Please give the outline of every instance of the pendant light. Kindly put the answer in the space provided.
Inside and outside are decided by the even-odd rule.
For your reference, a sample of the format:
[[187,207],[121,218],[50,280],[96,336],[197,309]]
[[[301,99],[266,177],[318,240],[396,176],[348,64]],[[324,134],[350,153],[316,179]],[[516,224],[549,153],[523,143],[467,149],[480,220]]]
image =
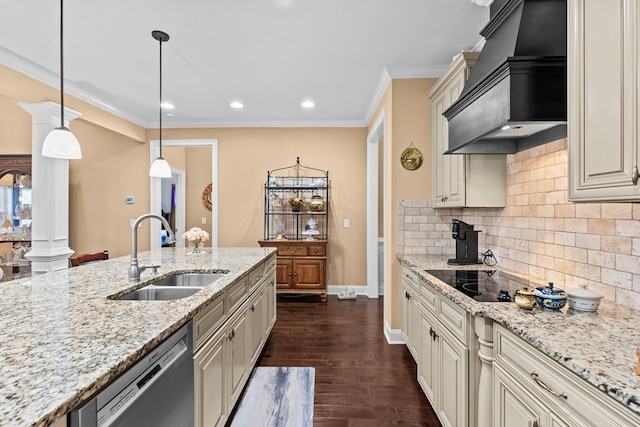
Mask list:
[[155,159],[151,166],[149,173],[149,177],[170,178],[171,176],[171,169],[167,161],[162,156],[162,78],[162,43],[169,40],[169,35],[161,31],[156,30],[152,32],[152,37],[159,41],[160,49],[160,92],[159,121],[159,157]]
[[50,132],[45,139],[42,148],[42,155],[46,157],[65,159],[81,159],[81,150],[78,141],[68,128],[64,126],[64,76],[63,53],[63,0],[60,0],[60,101],[61,111],[60,115],[61,125]]

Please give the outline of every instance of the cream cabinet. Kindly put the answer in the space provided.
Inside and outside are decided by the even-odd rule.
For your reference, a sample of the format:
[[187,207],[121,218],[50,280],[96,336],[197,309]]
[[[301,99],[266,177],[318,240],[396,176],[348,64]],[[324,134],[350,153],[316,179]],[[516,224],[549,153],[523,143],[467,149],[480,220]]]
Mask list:
[[525,426],[548,427],[604,427],[640,425],[640,416],[593,386],[562,367],[556,362],[500,325],[494,325],[494,425],[500,427]]
[[574,201],[640,201],[640,188],[638,184],[638,169],[640,162],[638,126],[640,111],[638,106],[639,81],[640,75],[638,33],[639,21],[638,0],[616,0],[604,2],[597,0],[568,0],[568,127],[569,175],[569,200]]
[[402,265],[401,280],[402,293],[401,313],[402,333],[408,348],[412,353],[417,363],[417,380],[434,409],[442,425],[446,427],[463,427],[475,425],[475,376],[470,359],[471,349],[475,349],[471,324],[471,316],[458,306],[441,295],[429,283],[418,277],[409,267]]
[[413,357],[416,362],[418,361],[418,348],[419,338],[418,334],[419,328],[419,281],[416,275],[407,268],[403,267],[402,271],[401,286],[401,331],[403,339]]
[[462,52],[456,58],[444,74],[431,89],[428,95],[432,102],[432,171],[434,207],[502,207],[506,205],[506,154],[465,155],[461,154],[444,155],[448,148],[448,120],[441,114],[459,98],[470,71],[479,55],[477,52]]
[[275,303],[275,257],[254,269],[227,290],[203,312],[198,314],[194,320],[194,334],[195,350],[194,359],[195,393],[194,418],[196,427],[209,427],[225,425],[248,380],[251,371],[266,342],[276,318]]
[[419,334],[418,382],[432,405],[442,425],[446,427],[472,426],[470,408],[474,407],[470,402],[470,379],[469,347],[471,338],[469,316],[464,310],[437,294],[429,284],[423,282],[421,287]]

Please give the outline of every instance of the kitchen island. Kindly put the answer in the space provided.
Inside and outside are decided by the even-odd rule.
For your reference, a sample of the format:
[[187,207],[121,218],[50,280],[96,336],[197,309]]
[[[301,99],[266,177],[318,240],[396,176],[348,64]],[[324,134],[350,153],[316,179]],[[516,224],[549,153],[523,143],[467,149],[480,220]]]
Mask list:
[[[201,255],[189,255],[187,249],[164,248],[158,251],[140,253],[138,258],[141,265],[160,264],[157,276],[146,270],[137,284],[128,284],[127,273],[131,257],[126,256],[98,263],[4,283],[0,287],[0,426],[47,426],[96,393],[161,342],[215,302],[228,288],[246,278],[251,269],[268,260],[275,262],[274,248],[209,248]],[[171,301],[121,301],[108,298],[143,286],[149,281],[176,273],[194,271],[226,273],[222,278],[190,297]]]
[[[635,374],[634,365],[638,364],[635,348],[640,347],[640,311],[603,300],[596,313],[578,312],[566,307],[556,312],[537,308],[530,311],[521,309],[514,303],[478,302],[426,272],[435,269],[501,269],[482,265],[448,267],[445,258],[434,256],[421,256],[399,255],[404,274],[408,273],[424,284],[418,292],[420,305],[428,305],[430,292],[434,292],[443,300],[449,301],[468,314],[477,337],[476,346],[471,345],[469,357],[472,361],[480,356],[476,372],[471,364],[471,395],[481,402],[471,402],[471,408],[477,407],[480,413],[478,425],[483,425],[483,409],[493,408],[494,418],[492,425],[503,425],[499,417],[501,407],[495,404],[497,394],[504,392],[498,385],[502,369],[494,369],[495,362],[521,363],[523,370],[528,370],[522,377],[523,381],[535,371],[537,360],[548,361],[557,374],[567,378],[584,392],[603,400],[606,410],[625,421],[612,421],[610,425],[636,425],[640,418],[640,377]],[[555,396],[552,405],[575,404],[575,398],[569,393],[569,397]],[[602,410],[587,397],[578,402],[586,408],[591,404],[596,412]],[[518,348],[518,356],[525,353],[534,356],[530,361],[525,355],[517,361],[510,352],[514,347]],[[530,419],[531,425],[548,425],[534,416]],[[482,373],[494,378],[483,384]],[[494,395],[492,401],[487,401],[487,390]],[[475,375],[480,376],[480,385],[472,379]],[[546,390],[540,389],[534,395],[544,395]],[[580,425],[580,421],[572,420],[568,425]],[[558,387],[570,387],[560,380]],[[427,341],[431,341],[436,334],[432,332]],[[594,425],[604,425],[591,418]],[[516,370],[511,365],[504,370]],[[487,387],[479,393],[478,388]],[[540,286],[547,285],[540,280]]]

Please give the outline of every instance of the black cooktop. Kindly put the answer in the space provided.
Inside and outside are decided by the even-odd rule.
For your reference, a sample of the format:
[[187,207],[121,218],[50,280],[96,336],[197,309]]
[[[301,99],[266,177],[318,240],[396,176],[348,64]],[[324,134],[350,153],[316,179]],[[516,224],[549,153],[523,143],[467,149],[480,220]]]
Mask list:
[[510,302],[514,300],[516,291],[525,288],[532,289],[542,285],[498,270],[424,270],[429,274],[435,277],[468,296],[479,302]]

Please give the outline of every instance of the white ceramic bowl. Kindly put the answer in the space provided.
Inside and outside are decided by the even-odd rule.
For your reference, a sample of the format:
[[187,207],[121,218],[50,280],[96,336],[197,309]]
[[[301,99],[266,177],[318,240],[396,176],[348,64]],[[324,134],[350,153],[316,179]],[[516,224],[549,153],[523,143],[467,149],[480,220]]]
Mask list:
[[576,288],[567,289],[568,300],[570,308],[580,311],[585,311],[594,312],[598,309],[600,302],[604,295],[594,290],[588,289],[586,284],[581,284]]

